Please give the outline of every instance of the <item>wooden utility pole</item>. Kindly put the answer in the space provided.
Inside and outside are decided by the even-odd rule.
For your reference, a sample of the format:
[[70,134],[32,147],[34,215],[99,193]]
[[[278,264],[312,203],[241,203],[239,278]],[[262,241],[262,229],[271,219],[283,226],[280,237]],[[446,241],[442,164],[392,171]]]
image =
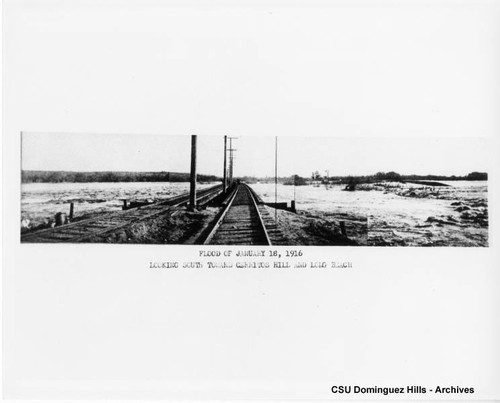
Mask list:
[[[278,154],[278,139],[276,135],[275,137],[275,206],[277,205],[277,194],[278,174],[278,160],[277,162]],[[277,208],[275,207],[275,221],[277,222],[278,217],[277,214]]]
[[233,177],[233,153],[232,142],[232,138],[230,138],[230,160],[229,167],[230,165],[229,171],[229,175],[230,185],[232,185]]
[[227,192],[226,191],[227,185],[227,136],[224,136],[224,162],[223,181],[223,193]]
[[233,184],[233,179],[234,167],[233,169],[234,161],[234,156],[233,152],[237,150],[235,149],[233,149],[232,142],[233,139],[239,139],[236,137],[229,137],[230,144],[229,149],[229,159],[229,185],[232,186]]
[[192,134],[191,139],[191,160],[190,183],[190,198],[189,207],[194,210],[196,207],[196,182],[197,178],[196,169],[197,144],[197,136]]

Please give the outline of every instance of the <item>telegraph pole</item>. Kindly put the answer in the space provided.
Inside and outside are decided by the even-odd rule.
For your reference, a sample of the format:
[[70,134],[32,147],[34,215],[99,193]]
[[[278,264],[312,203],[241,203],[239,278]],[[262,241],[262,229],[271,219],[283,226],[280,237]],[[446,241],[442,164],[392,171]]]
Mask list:
[[224,162],[223,181],[223,193],[226,193],[227,183],[227,136],[224,136]]
[[234,156],[233,152],[237,150],[232,148],[232,141],[233,139],[237,139],[237,137],[229,137],[230,142],[230,146],[229,150],[230,154],[229,159],[229,183],[231,187],[233,183],[233,176]]
[[197,146],[197,135],[191,135],[191,160],[190,183],[190,197],[189,206],[193,211],[196,207],[196,181],[197,177],[196,168]]
[[277,212],[277,194],[278,174],[278,138],[279,137],[275,136],[275,219],[276,223],[278,219]]
[[230,183],[232,186],[233,178],[233,151],[234,151],[232,147],[232,137],[230,137],[230,164],[229,173]]

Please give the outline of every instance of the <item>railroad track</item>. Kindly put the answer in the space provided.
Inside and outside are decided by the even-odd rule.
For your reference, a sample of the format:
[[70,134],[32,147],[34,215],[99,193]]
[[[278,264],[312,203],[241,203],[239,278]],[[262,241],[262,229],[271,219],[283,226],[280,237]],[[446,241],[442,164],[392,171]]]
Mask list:
[[243,184],[239,184],[230,196],[226,201],[226,206],[221,212],[216,221],[204,239],[201,243],[205,244],[222,245],[263,245],[284,244],[285,240],[282,234],[277,228],[275,223],[265,208],[260,200],[248,185]]
[[[188,203],[189,199],[189,193],[187,193],[152,204],[126,210],[109,213],[105,213],[96,218],[82,220],[52,228],[32,232],[21,235],[21,243],[73,243],[84,242],[90,238],[103,235],[108,234],[143,220],[164,214],[173,214],[182,206]],[[197,204],[202,205],[207,203],[222,192],[222,185],[217,185],[197,192]]]

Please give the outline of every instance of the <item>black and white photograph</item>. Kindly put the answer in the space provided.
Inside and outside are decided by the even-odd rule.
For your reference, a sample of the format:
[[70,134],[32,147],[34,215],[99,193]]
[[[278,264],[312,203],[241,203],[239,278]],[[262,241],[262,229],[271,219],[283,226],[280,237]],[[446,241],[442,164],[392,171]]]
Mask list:
[[489,401],[500,398],[500,73],[500,1],[492,0],[2,0],[2,32],[2,311],[0,396],[8,403],[20,401],[183,402],[274,402]]
[[173,136],[22,133],[21,242],[77,242],[218,245],[457,246],[488,246],[488,191],[485,167],[486,142],[468,139],[456,139],[423,141],[419,139],[356,139],[311,137]]

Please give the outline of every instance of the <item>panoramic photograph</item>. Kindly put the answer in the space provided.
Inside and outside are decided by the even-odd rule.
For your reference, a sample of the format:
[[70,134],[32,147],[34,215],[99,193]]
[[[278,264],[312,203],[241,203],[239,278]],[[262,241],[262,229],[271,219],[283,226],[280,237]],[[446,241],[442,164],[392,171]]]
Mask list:
[[477,139],[366,138],[214,135],[171,135],[40,133],[26,133],[22,135],[20,236],[22,243],[120,243],[143,244],[234,245],[388,246],[419,246],[488,247],[488,180],[485,142]]

